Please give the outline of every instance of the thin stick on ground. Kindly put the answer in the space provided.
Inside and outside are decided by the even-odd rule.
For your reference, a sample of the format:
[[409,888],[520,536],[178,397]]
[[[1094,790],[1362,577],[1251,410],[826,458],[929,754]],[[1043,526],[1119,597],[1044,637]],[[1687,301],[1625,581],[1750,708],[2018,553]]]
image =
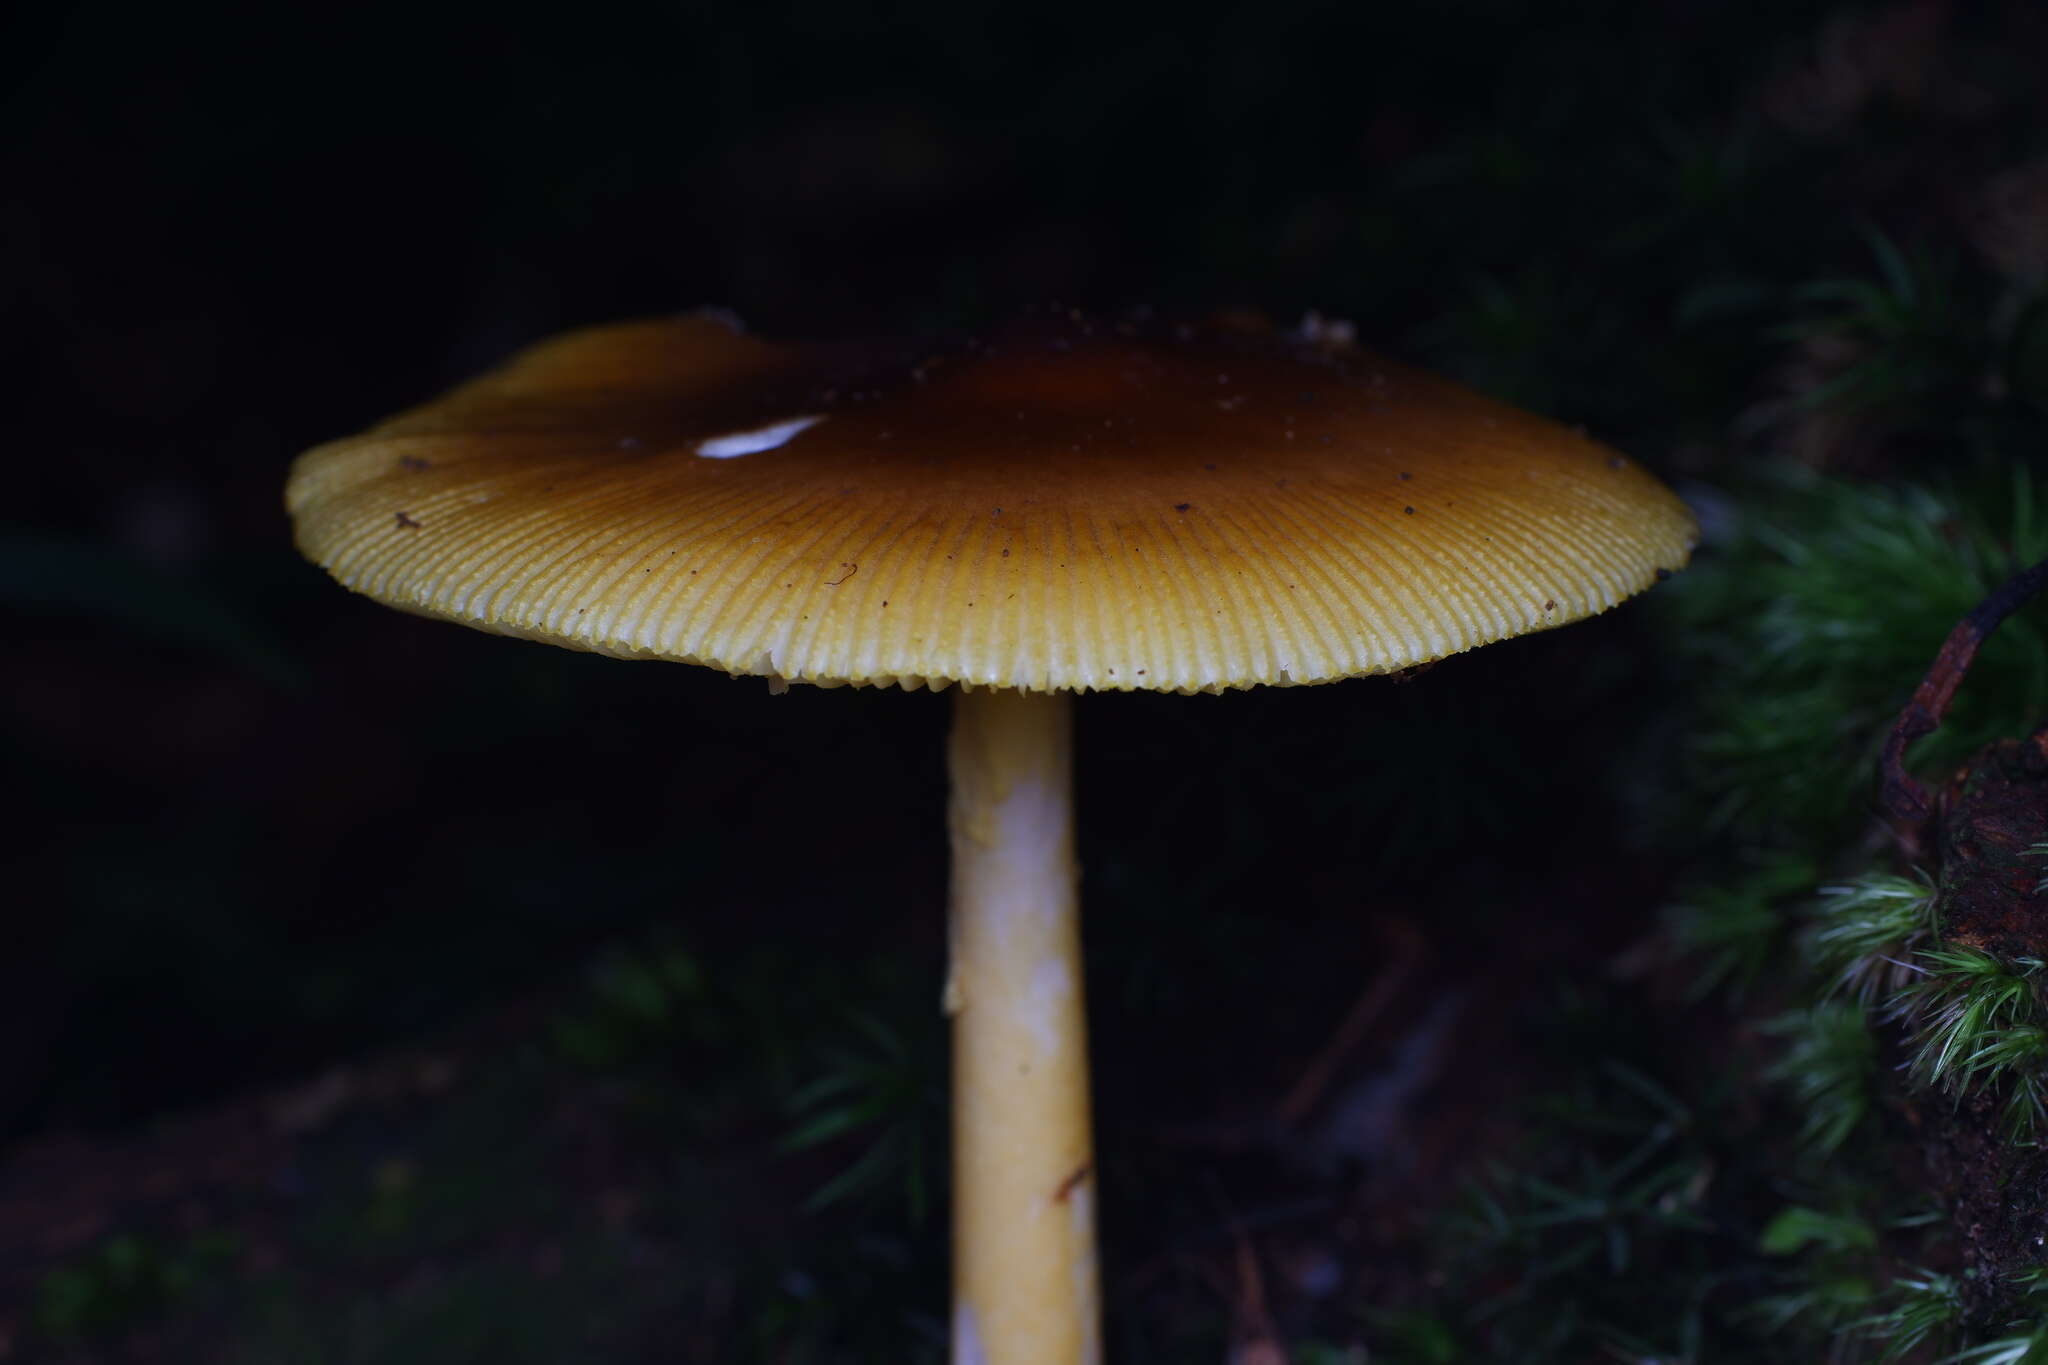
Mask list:
[[1317,1057],[1305,1069],[1279,1107],[1278,1118],[1284,1126],[1300,1122],[1326,1094],[1330,1082],[1360,1042],[1369,1026],[1387,1009],[1411,977],[1426,950],[1421,934],[1410,921],[1392,916],[1378,916],[1374,922],[1383,937],[1392,942],[1392,954],[1360,994]]

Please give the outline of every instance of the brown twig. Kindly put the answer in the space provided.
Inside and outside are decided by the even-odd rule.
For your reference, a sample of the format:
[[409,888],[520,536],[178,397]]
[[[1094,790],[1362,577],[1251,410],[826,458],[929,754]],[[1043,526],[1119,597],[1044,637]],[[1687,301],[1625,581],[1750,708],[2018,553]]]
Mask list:
[[1211,1192],[1222,1215],[1232,1247],[1232,1273],[1205,1257],[1193,1262],[1197,1272],[1229,1306],[1231,1318],[1229,1365],[1288,1365],[1288,1354],[1270,1314],[1256,1249],[1247,1230],[1210,1173]]
[[1984,639],[2012,612],[2048,583],[2048,559],[2018,573],[1990,594],[1952,629],[1906,707],[1901,711],[1882,749],[1878,799],[1896,834],[1909,853],[1918,852],[1922,832],[1932,813],[1932,802],[1926,789],[1904,769],[1905,750],[1914,742],[1937,728]]
[[1229,1356],[1233,1365],[1288,1365],[1288,1355],[1268,1310],[1263,1277],[1260,1271],[1256,1252],[1250,1240],[1240,1229],[1237,1234],[1235,1251],[1237,1291],[1234,1307],[1236,1341]]
[[1359,1043],[1370,1024],[1389,1006],[1411,976],[1425,950],[1422,935],[1409,920],[1392,916],[1377,916],[1374,921],[1382,936],[1392,943],[1392,953],[1340,1023],[1323,1049],[1303,1072],[1278,1108],[1278,1119],[1284,1125],[1292,1125],[1305,1117],[1327,1091],[1330,1081]]

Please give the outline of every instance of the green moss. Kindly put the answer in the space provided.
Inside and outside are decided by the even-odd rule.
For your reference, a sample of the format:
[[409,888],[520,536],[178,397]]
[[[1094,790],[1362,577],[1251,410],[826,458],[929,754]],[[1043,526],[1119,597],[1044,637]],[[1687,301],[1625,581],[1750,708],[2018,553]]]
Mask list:
[[[1778,471],[1760,475],[1709,508],[1713,539],[1691,572],[1679,578],[1660,613],[1671,646],[1694,675],[1714,681],[1697,692],[1687,768],[1688,811],[1703,809],[1710,828],[1732,840],[1819,857],[1830,856],[1867,812],[1878,750],[1893,719],[1952,626],[2010,574],[2048,554],[2048,521],[2038,513],[2034,480],[2023,465],[1937,488],[1894,488]],[[1944,772],[1996,736],[2026,732],[2037,720],[2030,711],[2048,692],[2048,617],[2034,612],[2013,618],[1985,645],[1945,724],[1909,756],[1922,769]]]

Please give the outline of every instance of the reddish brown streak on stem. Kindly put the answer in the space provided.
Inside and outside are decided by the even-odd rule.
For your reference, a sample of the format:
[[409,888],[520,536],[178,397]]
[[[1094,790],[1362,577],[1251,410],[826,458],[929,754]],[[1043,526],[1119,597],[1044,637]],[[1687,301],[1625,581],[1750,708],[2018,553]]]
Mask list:
[[1084,1162],[1063,1180],[1055,1192],[1053,1198],[1056,1203],[1066,1203],[1073,1193],[1088,1176],[1092,1168],[1091,1163]]

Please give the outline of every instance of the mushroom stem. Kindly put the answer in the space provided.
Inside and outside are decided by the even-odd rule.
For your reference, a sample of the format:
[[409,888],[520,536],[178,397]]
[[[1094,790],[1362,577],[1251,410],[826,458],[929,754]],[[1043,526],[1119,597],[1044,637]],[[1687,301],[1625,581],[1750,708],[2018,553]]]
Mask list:
[[951,959],[945,997],[953,1037],[953,1365],[1094,1365],[1100,1358],[1089,1097],[1071,789],[1071,707],[1067,694],[958,689],[948,750],[952,863]]

